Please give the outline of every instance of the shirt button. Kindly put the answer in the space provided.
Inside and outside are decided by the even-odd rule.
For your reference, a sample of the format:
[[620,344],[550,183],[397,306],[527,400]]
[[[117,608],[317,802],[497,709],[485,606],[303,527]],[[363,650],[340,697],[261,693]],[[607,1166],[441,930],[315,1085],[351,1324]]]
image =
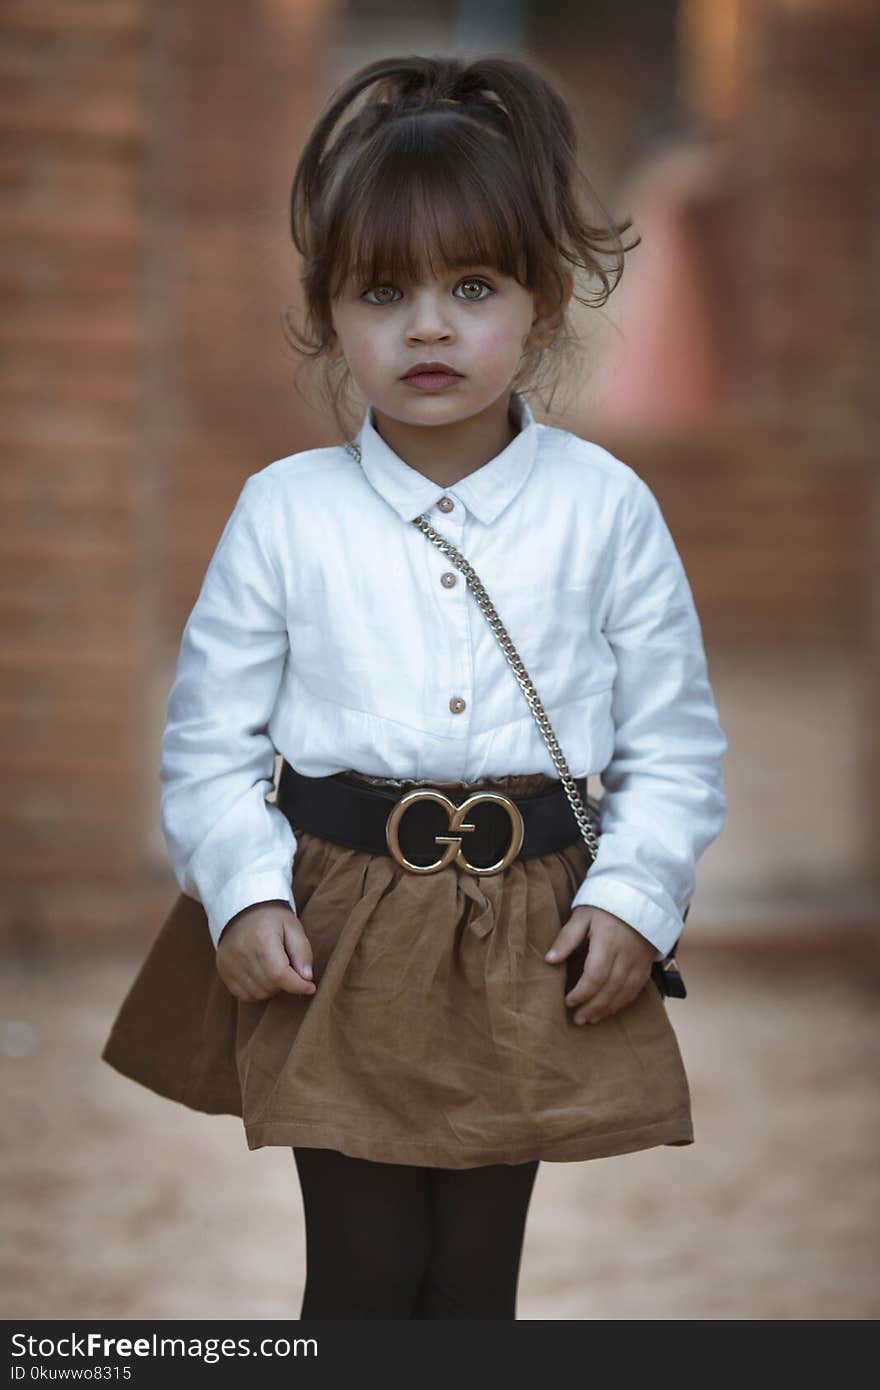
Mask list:
[[452,499],[444,495],[439,501],[437,505],[440,510],[444,512],[449,512],[454,508],[454,503]]
[[457,582],[457,577],[455,573],[451,572],[445,572],[441,577],[441,583],[447,588],[453,587]]
[[466,708],[466,703],[464,699],[460,697],[452,697],[449,702],[450,710],[454,713],[462,712]]

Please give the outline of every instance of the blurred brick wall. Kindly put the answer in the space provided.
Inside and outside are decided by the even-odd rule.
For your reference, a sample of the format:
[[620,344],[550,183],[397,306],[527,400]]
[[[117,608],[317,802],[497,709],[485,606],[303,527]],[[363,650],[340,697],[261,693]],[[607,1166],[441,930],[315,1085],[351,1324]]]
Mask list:
[[334,5],[262,0],[219,5],[207,0],[7,0],[0,17],[3,227],[2,493],[6,526],[3,567],[2,756],[5,787],[0,872],[4,887],[0,928],[31,944],[50,931],[85,933],[153,927],[172,885],[158,830],[158,737],[180,633],[215,542],[246,476],[276,457],[325,440],[326,428],[297,398],[279,317],[299,292],[287,227],[289,182],[304,127],[325,94],[321,60]]
[[739,240],[744,309],[750,326],[751,396],[759,410],[799,422],[806,435],[815,430],[874,450],[878,420],[876,405],[878,317],[877,270],[878,205],[877,176],[880,64],[880,9],[864,0],[814,0],[810,3],[777,0],[757,6],[753,0],[747,11],[754,35],[747,47],[740,139],[745,178]]
[[[677,196],[694,268],[708,302],[721,372],[714,399],[682,413],[681,424],[604,425],[587,391],[575,425],[631,462],[659,494],[690,571],[710,644],[828,643],[830,648],[865,641],[871,627],[875,500],[880,422],[877,406],[877,343],[880,336],[876,178],[880,36],[875,7],[849,0],[800,3],[778,0],[698,0],[695,6],[737,39],[736,101],[694,113],[705,139],[703,159],[694,163],[693,187]],[[676,356],[687,352],[674,311],[658,332],[659,350]],[[691,59],[703,63],[702,88],[711,93],[711,45]],[[728,52],[722,50],[724,85],[730,84]],[[624,327],[635,338],[641,327],[634,317]],[[721,15],[736,9],[737,25]],[[669,158],[670,177],[681,171]]]
[[162,384],[156,406],[171,416],[171,426],[156,419],[155,429],[162,432],[163,509],[167,522],[166,551],[171,588],[167,616],[175,644],[204,572],[206,540],[216,540],[246,476],[282,454],[328,441],[334,431],[316,416],[305,411],[292,386],[294,363],[279,326],[284,307],[298,300],[298,263],[289,235],[289,185],[305,131],[326,95],[321,66],[334,5],[272,1],[218,5],[209,0],[191,0],[166,9],[161,94],[157,93],[157,107],[162,254],[156,267],[166,310],[155,331],[162,342]]
[[137,460],[141,423],[145,336],[142,289],[146,149],[144,83],[149,41],[145,4],[130,0],[107,4],[6,0],[0,42],[3,203],[2,429],[4,461],[0,477],[4,514],[2,694],[3,828],[0,856],[6,922],[27,930],[44,924],[56,904],[72,920],[105,904],[103,892],[82,897],[83,885],[106,887],[134,880],[139,860],[137,817],[142,768],[137,732],[143,709],[140,695],[148,652],[143,622]]

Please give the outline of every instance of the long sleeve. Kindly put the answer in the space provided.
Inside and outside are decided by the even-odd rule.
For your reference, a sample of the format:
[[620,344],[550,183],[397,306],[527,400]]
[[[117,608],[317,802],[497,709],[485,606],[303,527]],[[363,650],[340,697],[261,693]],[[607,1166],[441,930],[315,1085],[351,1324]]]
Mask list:
[[642,480],[634,474],[614,551],[604,636],[614,653],[617,669],[613,690],[614,752],[602,775],[599,851],[573,901],[573,906],[593,905],[619,916],[654,944],[656,960],[666,955],[681,934],[683,913],[696,887],[696,861],[723,828],[727,805],[720,762],[729,742],[721,728],[709,681],[700,624],[684,568],[655,496]]
[[184,628],[175,679],[168,698],[167,721],[161,744],[161,820],[173,868],[181,889],[204,904],[215,948],[226,922],[250,904],[275,899],[286,900],[295,911],[291,880],[297,840],[284,814],[265,799],[273,786],[275,750],[267,731],[286,660],[288,640],[282,577],[278,565],[271,478],[258,474],[247,479],[211,559],[197,600]]

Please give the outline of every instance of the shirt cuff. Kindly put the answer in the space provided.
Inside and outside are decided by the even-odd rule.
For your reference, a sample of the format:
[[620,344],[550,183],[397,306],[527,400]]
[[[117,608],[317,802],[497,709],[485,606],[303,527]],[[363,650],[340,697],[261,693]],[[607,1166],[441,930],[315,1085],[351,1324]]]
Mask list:
[[290,880],[284,873],[278,870],[267,871],[255,874],[246,870],[234,876],[212,900],[205,905],[210,934],[216,950],[225,925],[239,912],[257,903],[278,900],[286,901],[296,915],[296,908]]
[[572,901],[572,909],[582,905],[598,907],[619,917],[654,945],[656,961],[663,960],[681,936],[684,924],[682,917],[673,917],[642,892],[623,882],[602,877],[592,878],[588,874]]

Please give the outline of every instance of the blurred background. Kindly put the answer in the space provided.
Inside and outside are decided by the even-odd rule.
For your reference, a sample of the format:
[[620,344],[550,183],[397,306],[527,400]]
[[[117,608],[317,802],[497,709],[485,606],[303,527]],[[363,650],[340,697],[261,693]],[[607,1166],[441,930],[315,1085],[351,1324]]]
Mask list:
[[98,1058],[118,1004],[176,892],[158,820],[158,750],[181,632],[215,543],[246,477],[278,457],[335,441],[334,429],[299,397],[281,315],[299,305],[298,264],[287,230],[290,180],[303,139],[332,88],[360,64],[392,52],[532,55],[556,76],[579,121],[582,163],[607,209],[632,219],[642,239],[606,307],[577,313],[586,352],[582,385],[553,422],[600,443],[637,469],[657,494],[692,581],[728,751],[728,824],[704,857],[680,957],[690,997],[667,1004],[692,1082],[696,1144],[580,1164],[541,1165],[520,1277],[520,1318],[867,1319],[878,1316],[878,870],[880,644],[878,100],[880,17],[874,0],[442,0],[427,7],[385,0],[4,0],[0,10],[2,225],[3,650],[0,1051],[7,1244],[0,1275],[5,1318],[296,1317],[305,1273],[301,1201],[289,1150],[246,1151],[240,1120],[188,1112],[117,1075]]

